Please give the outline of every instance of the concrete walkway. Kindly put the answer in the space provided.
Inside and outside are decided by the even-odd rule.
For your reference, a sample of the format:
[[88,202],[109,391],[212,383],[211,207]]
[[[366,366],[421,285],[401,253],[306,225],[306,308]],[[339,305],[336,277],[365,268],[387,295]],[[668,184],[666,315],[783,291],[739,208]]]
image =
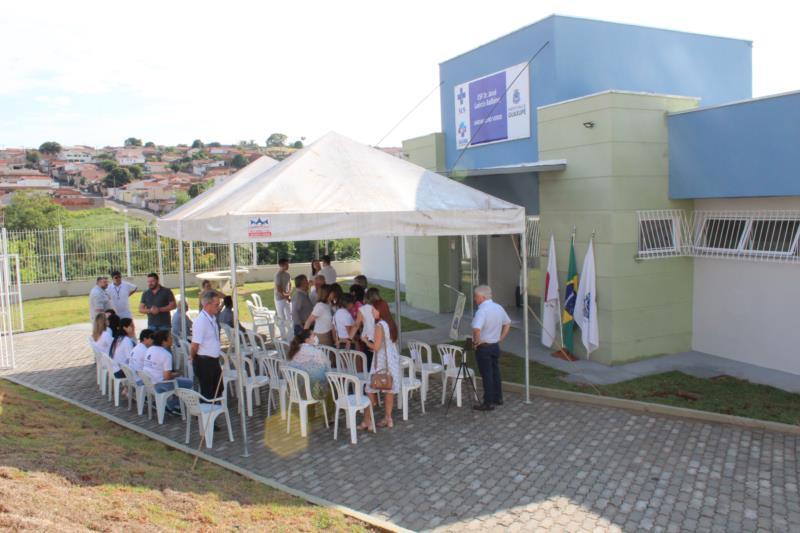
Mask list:
[[[611,366],[585,360],[570,362],[551,357],[552,350],[546,349],[540,342],[540,327],[532,317],[529,323],[530,332],[529,343],[532,360],[570,374],[565,379],[570,382],[606,385],[664,372],[679,371],[696,377],[705,378],[725,375],[778,388],[790,392],[800,393],[800,376],[695,351],[661,356],[630,363]],[[432,325],[433,329],[409,332],[402,337],[406,340],[414,339],[433,344],[449,341],[449,331],[452,314],[440,314],[413,308],[403,302],[402,315]],[[524,336],[522,332],[521,312],[509,312],[513,321],[512,330],[503,346],[503,350],[524,357]],[[469,330],[469,319],[465,316],[461,326],[461,336],[467,335]]]

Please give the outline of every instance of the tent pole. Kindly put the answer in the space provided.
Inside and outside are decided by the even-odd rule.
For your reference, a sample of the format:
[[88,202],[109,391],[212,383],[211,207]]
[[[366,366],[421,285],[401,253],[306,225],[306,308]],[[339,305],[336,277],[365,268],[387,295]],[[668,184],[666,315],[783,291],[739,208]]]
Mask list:
[[528,251],[527,246],[527,231],[522,231],[521,236],[522,276],[523,310],[524,319],[523,324],[525,362],[525,379],[526,399],[525,403],[531,403],[530,399],[529,352],[529,335],[528,312],[528,279],[527,256]]
[[401,307],[400,274],[399,253],[399,237],[394,237],[393,243],[394,261],[395,287],[395,297],[396,317],[397,331],[398,329],[397,342],[398,348],[402,345],[401,340],[402,330]]
[[243,457],[249,457],[247,437],[247,423],[246,419],[247,415],[244,408],[244,396],[245,392],[244,385],[244,361],[241,353],[239,329],[238,297],[237,282],[237,268],[235,256],[235,245],[231,240],[229,247],[233,308],[233,325],[235,352],[235,356],[237,363],[237,371],[238,389],[237,393],[241,423],[241,427],[243,438]]
[[[178,242],[179,264],[179,289],[181,301],[181,304],[178,309],[180,313],[180,323],[181,333],[180,337],[181,345],[188,351],[187,341],[186,314],[183,310],[184,305],[188,311],[188,306],[186,301],[185,282],[184,245],[182,238]],[[188,368],[183,370],[188,373]]]

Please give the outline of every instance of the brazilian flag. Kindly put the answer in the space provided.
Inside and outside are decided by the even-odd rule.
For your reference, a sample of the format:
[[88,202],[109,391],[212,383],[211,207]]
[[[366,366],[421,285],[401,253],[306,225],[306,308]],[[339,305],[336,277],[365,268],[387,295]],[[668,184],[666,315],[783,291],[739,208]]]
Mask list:
[[562,314],[563,347],[569,352],[573,354],[573,333],[575,325],[574,316],[574,311],[578,286],[578,277],[574,246],[574,234],[570,242],[570,250],[568,270],[565,292],[564,307]]

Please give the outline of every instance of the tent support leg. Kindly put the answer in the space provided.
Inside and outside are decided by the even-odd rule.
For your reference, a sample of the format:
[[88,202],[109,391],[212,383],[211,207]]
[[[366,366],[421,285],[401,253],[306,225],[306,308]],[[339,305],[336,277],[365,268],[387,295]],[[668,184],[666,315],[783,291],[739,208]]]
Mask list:
[[250,457],[248,446],[246,413],[244,403],[245,390],[244,385],[244,362],[242,357],[239,339],[239,318],[238,305],[237,270],[235,255],[235,244],[230,242],[229,247],[233,308],[233,328],[234,336],[235,356],[237,363],[238,391],[237,396],[239,407],[239,412],[243,441],[243,450],[242,457]]
[[394,237],[393,242],[394,264],[395,286],[395,308],[397,328],[398,332],[397,339],[398,351],[402,345],[401,343],[402,329],[401,306],[400,276],[399,247],[399,237]]
[[[179,290],[181,302],[177,312],[180,312],[180,323],[181,333],[180,337],[181,345],[185,347],[188,350],[186,334],[186,312],[183,312],[183,306],[185,306],[188,311],[188,306],[186,301],[185,282],[184,248],[184,243],[182,239],[179,239],[178,243],[179,265]],[[184,369],[184,373],[188,371],[188,369]]]
[[530,398],[529,353],[529,334],[528,311],[528,278],[527,255],[528,251],[527,246],[527,231],[522,231],[521,236],[522,280],[521,285],[524,315],[523,324],[524,345],[525,359],[525,380],[526,398],[525,403],[530,404],[531,402]]

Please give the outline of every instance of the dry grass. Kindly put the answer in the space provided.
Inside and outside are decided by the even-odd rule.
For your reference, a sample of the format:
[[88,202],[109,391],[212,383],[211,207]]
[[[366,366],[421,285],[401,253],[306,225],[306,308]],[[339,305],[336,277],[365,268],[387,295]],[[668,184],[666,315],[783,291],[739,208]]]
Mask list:
[[0,530],[73,531],[164,531],[168,530],[215,531],[243,530],[248,531],[365,531],[365,525],[338,512],[311,505],[299,499],[250,480],[212,464],[200,462],[196,471],[190,471],[192,457],[67,404],[0,379]]

